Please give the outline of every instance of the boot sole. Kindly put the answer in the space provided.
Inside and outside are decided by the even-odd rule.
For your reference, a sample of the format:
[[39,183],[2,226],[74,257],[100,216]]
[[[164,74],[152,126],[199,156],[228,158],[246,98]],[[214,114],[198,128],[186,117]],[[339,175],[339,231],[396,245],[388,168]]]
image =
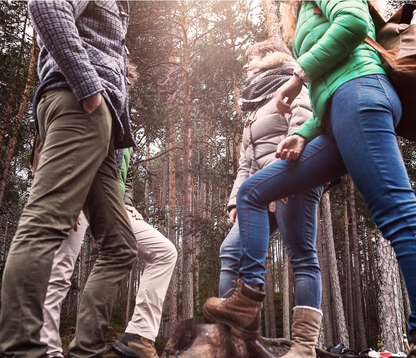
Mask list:
[[142,355],[141,355],[127,347],[127,346],[120,342],[116,341],[112,346],[113,351],[117,354],[118,357],[123,358],[143,358]]
[[210,321],[216,323],[221,323],[227,325],[230,329],[232,334],[246,341],[255,341],[257,340],[259,336],[259,332],[257,331],[252,331],[246,330],[242,328],[235,324],[231,321],[211,315],[207,310],[205,304],[204,304],[202,312],[205,317],[206,318]]

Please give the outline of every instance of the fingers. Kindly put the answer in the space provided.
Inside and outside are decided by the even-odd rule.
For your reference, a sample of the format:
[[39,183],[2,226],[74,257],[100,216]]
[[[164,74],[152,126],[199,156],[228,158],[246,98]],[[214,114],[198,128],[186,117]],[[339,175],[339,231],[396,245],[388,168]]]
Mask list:
[[297,160],[299,156],[299,152],[295,150],[291,149],[290,150],[286,149],[284,149],[280,157],[280,159],[285,160],[291,161],[293,160]]
[[282,101],[284,100],[278,100],[276,103],[277,112],[282,116],[283,116],[286,114],[291,114],[292,112],[290,104],[287,102]]
[[288,197],[284,198],[278,200],[284,205],[286,205],[288,201]]
[[289,161],[298,159],[300,154],[297,150],[289,149],[284,149],[280,150],[277,150],[274,157],[279,158],[282,160],[287,160]]
[[236,208],[232,208],[229,214],[229,216],[230,224],[234,225],[237,219],[237,212]]
[[74,232],[77,232],[78,228],[78,225],[82,224],[81,223],[81,215],[79,215],[75,225],[72,227],[74,228],[72,228]]
[[93,95],[82,100],[82,105],[85,111],[90,114],[96,110],[99,106],[101,104],[102,98],[100,93],[97,93]]
[[133,207],[128,205],[125,205],[126,209],[131,213],[131,217],[137,220],[144,220],[142,215]]

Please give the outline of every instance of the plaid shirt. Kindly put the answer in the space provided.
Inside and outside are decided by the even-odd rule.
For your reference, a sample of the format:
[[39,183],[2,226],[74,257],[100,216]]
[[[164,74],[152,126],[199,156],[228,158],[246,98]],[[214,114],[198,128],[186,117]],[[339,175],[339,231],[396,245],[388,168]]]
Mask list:
[[127,90],[125,36],[128,24],[128,1],[121,1],[31,0],[28,3],[29,13],[38,34],[38,42],[40,50],[38,62],[38,72],[43,92],[55,88],[70,87],[78,101],[82,100],[99,92],[104,96],[112,111],[115,149],[135,146],[130,126],[128,110],[128,95]]

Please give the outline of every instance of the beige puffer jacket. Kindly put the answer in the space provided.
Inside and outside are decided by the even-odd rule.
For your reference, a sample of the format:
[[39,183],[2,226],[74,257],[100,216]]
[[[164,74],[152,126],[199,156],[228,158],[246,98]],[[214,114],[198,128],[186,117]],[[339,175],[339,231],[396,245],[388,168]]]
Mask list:
[[[294,132],[299,126],[313,116],[307,89],[304,86],[301,92],[291,105],[292,113],[282,116],[277,112],[276,105],[276,98],[274,97],[259,104],[255,110],[251,112],[248,118],[244,129],[240,152],[239,168],[229,200],[228,205],[228,212],[236,205],[236,195],[241,185],[247,178],[263,168],[276,161],[275,155],[276,147],[281,141]],[[270,61],[270,55],[264,58]],[[279,58],[274,59],[279,62]],[[269,69],[271,64],[268,64]]]

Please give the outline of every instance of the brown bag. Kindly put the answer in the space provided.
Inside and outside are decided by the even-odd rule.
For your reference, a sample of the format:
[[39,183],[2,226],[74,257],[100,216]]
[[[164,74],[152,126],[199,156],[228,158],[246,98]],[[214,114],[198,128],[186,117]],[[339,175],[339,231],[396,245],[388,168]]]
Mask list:
[[381,61],[389,79],[399,95],[402,105],[402,116],[399,124],[396,128],[396,134],[412,141],[416,141],[416,24],[410,25],[411,16],[416,5],[406,4],[398,11],[385,23],[375,9],[370,6],[370,12],[376,27],[376,34],[377,42],[367,36],[366,41],[382,55]]

